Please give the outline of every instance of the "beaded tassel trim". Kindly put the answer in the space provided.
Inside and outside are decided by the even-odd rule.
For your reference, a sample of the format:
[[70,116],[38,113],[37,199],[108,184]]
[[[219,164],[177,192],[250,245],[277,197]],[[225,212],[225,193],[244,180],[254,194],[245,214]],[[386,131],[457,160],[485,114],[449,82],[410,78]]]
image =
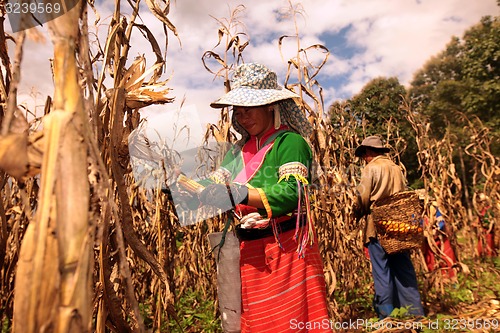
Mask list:
[[[292,175],[294,177],[297,183],[297,188],[298,198],[296,220],[296,230],[294,238],[297,243],[297,253],[299,258],[304,258],[306,253],[307,248],[313,245],[315,238],[314,229],[310,205],[308,183],[308,168],[303,164],[299,162],[292,162],[282,165],[279,169],[279,178],[278,182],[285,180],[287,181]],[[274,233],[277,243],[281,245],[276,229]],[[306,223],[301,228],[301,221]]]
[[[311,211],[310,207],[309,192],[307,184],[304,184],[297,180],[298,192],[299,197],[298,204],[297,213],[296,232],[294,236],[297,243],[297,252],[299,258],[304,258],[308,247],[313,246],[315,238],[314,235],[314,228],[313,224]],[[301,220],[306,221],[302,229],[300,224]],[[305,207],[305,211],[302,211],[302,207]]]
[[303,164],[299,162],[291,162],[284,164],[280,167],[278,171],[279,175],[279,179],[278,182],[281,182],[283,179],[288,180],[290,176],[294,176],[298,180],[305,184],[308,184],[307,178],[308,176],[308,168]]

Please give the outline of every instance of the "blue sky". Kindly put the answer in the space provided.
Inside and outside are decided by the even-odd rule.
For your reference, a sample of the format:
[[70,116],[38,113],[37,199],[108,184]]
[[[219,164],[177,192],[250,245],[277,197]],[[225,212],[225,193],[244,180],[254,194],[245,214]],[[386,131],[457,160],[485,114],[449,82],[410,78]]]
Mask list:
[[[348,98],[360,91],[367,82],[376,77],[397,77],[401,83],[407,85],[415,72],[431,57],[442,51],[453,36],[462,36],[463,32],[478,22],[482,16],[500,14],[495,0],[305,0],[300,3],[292,0],[293,6],[301,6],[303,15],[296,17],[302,47],[321,43],[330,50],[331,54],[318,79],[324,90],[325,110],[332,101]],[[196,127],[204,129],[207,122],[217,121],[218,112],[207,105],[223,93],[222,80],[217,80],[203,68],[201,55],[215,46],[219,26],[214,17],[221,19],[228,18],[230,10],[243,3],[245,10],[240,13],[241,29],[249,36],[250,42],[244,53],[245,62],[262,62],[277,72],[279,80],[283,82],[286,69],[286,61],[296,53],[296,43],[289,39],[283,45],[284,59],[280,56],[278,48],[278,36],[293,34],[295,28],[292,20],[283,16],[289,6],[289,2],[282,0],[236,0],[181,0],[172,2],[169,17],[178,30],[182,48],[174,36],[169,35],[168,61],[164,78],[171,77],[169,84],[176,99],[176,103],[151,108],[143,113],[149,117],[162,116],[172,120],[172,112],[184,112],[179,110],[182,100],[186,108],[187,119],[195,111],[200,122]],[[22,67],[19,102],[41,111],[47,95],[53,93],[49,59],[52,55],[52,47],[48,38],[45,43],[27,42]],[[95,16],[90,9],[90,28],[103,45],[112,11],[113,1],[97,1],[96,6],[100,19],[94,27]],[[131,42],[129,65],[135,56],[144,54],[148,60],[148,66],[152,65],[154,57],[148,44],[141,34],[134,32]],[[161,24],[144,6],[141,12],[142,20],[154,33],[160,44],[164,43],[165,38]],[[311,58],[318,59],[320,55],[311,54]],[[15,46],[10,44],[11,55]],[[124,2],[121,7],[129,6]]]

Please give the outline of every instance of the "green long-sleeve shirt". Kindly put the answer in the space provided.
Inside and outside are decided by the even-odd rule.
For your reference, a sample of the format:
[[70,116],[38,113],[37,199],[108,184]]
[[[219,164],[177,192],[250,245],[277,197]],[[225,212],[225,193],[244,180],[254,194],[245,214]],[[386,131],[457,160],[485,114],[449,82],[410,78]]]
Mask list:
[[[278,134],[272,146],[265,156],[258,170],[252,178],[246,182],[248,187],[257,189],[265,206],[265,210],[260,210],[261,215],[269,217],[277,217],[290,213],[297,208],[299,196],[299,187],[296,180],[307,184],[310,180],[310,169],[312,162],[312,153],[308,144],[298,133],[286,131]],[[265,144],[253,137],[242,147],[241,151],[233,148],[227,153],[219,169],[214,172],[210,178],[215,182],[233,181],[243,168],[245,163],[261,149],[265,149]],[[263,142],[274,133],[267,133],[262,140]]]

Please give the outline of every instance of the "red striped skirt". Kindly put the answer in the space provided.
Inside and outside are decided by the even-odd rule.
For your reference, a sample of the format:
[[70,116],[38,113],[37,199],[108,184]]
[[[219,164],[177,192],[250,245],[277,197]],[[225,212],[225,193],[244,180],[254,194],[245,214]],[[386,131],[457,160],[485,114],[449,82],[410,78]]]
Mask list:
[[293,238],[296,230],[291,230],[280,234],[280,241],[284,249],[280,249],[274,238],[270,237],[249,241],[242,241],[240,246],[241,252],[240,262],[242,287],[242,304],[241,333],[310,332],[331,332],[326,295],[326,287],[323,272],[323,265],[317,243],[307,249],[305,258],[299,258],[296,252],[297,244]]

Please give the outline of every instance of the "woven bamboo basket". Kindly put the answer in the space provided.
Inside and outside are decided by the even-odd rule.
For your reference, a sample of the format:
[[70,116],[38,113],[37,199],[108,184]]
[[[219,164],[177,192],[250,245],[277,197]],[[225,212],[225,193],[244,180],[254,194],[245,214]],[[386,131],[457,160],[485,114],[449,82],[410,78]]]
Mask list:
[[375,202],[372,207],[371,214],[376,227],[379,241],[381,245],[388,254],[391,254],[414,249],[421,247],[424,239],[423,228],[423,203],[419,199],[418,194],[413,191],[403,191]]

